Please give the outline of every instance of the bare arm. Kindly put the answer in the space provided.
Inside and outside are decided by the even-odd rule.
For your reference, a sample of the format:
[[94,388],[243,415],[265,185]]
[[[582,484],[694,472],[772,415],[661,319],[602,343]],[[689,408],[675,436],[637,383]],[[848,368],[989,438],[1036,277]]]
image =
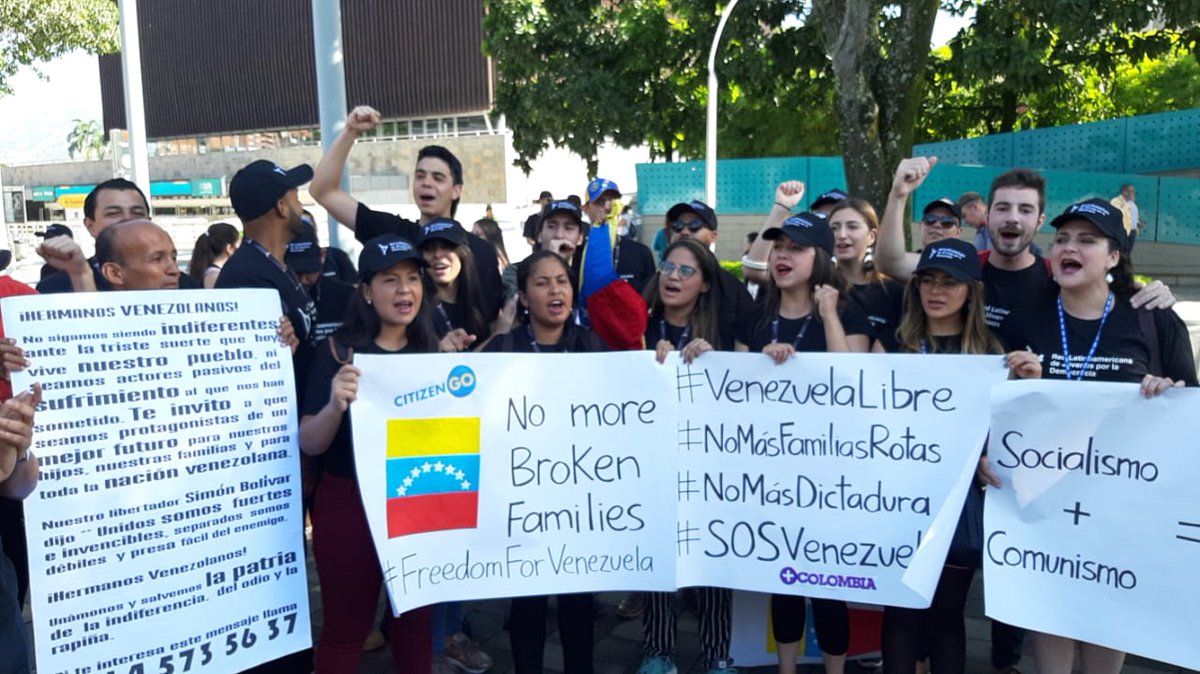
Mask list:
[[904,213],[909,196],[923,183],[929,172],[937,162],[937,157],[914,157],[902,161],[897,168],[892,187],[880,224],[874,255],[875,265],[882,272],[901,281],[906,281],[910,277],[919,259],[919,255],[907,252],[904,239]]
[[41,402],[41,386],[35,383],[33,392],[24,392],[4,402],[0,407],[0,495],[15,500],[22,500],[32,492],[38,482],[38,462],[36,457],[28,453],[32,440],[32,431],[35,407]]
[[309,186],[309,194],[337,220],[352,230],[355,228],[359,201],[341,188],[341,178],[350,152],[357,138],[361,133],[372,130],[380,123],[380,113],[367,106],[360,106],[353,109],[347,117],[346,124],[315,169],[313,178]]
[[[805,186],[802,181],[786,181],[777,186],[774,203],[759,232],[758,236],[743,259],[743,275],[749,281],[761,284],[766,283],[769,278],[769,270],[765,269],[772,243],[762,238],[762,233],[769,229],[778,227],[790,216],[791,212],[804,196]],[[755,266],[747,266],[748,262]]]
[[299,438],[301,451],[305,454],[314,456],[324,454],[331,446],[341,421],[349,406],[357,397],[358,379],[362,371],[353,365],[345,364],[337,373],[331,383],[331,394],[328,403],[315,415],[305,415],[300,419]]

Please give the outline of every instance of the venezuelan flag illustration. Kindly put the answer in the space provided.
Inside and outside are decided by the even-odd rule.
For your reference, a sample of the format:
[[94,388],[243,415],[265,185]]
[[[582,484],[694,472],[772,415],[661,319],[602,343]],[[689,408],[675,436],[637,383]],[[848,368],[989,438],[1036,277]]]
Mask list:
[[425,532],[477,527],[480,462],[480,419],[464,418],[393,419],[387,420],[387,518],[389,538]]

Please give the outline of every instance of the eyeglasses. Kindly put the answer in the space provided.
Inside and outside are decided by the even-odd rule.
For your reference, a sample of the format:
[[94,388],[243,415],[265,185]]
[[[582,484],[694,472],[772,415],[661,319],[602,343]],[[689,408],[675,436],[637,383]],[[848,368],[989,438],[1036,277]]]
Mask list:
[[694,233],[708,226],[703,220],[679,220],[670,224],[675,233],[680,233],[687,229]]
[[955,289],[966,282],[950,277],[935,277],[931,275],[921,275],[918,281],[919,287],[923,290],[929,290],[950,291]]
[[925,226],[934,227],[938,227],[942,229],[950,229],[959,226],[959,220],[952,216],[941,216],[933,214],[929,214],[922,217],[922,222]]
[[698,269],[689,265],[679,265],[670,261],[663,261],[660,266],[660,273],[664,276],[669,277],[677,271],[681,279],[689,279],[697,273]]

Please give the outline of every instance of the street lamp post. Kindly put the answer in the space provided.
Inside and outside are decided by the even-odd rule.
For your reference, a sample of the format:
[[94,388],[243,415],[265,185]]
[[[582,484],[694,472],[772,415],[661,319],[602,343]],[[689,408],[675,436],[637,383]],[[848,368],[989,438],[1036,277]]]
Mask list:
[[708,59],[708,93],[707,100],[706,133],[705,191],[707,204],[715,210],[717,206],[716,183],[718,83],[715,67],[715,60],[721,37],[727,21],[739,0],[732,0],[725,6],[719,21],[711,46]]

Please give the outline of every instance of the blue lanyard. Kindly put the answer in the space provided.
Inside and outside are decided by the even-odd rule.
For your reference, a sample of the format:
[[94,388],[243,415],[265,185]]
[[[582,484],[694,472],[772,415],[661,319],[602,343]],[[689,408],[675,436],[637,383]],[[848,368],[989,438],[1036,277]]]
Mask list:
[[922,338],[920,340],[920,353],[924,354],[928,354],[928,348],[926,339]]
[[1057,308],[1065,370],[1067,380],[1082,380],[1086,370],[1097,350],[1101,338],[1101,334],[1114,302],[1114,295],[1110,290],[1097,331],[1086,357],[1075,377],[1072,377],[1070,367],[1070,356],[1067,337],[1066,324],[1061,295],[1057,299]]
[[[526,324],[526,330],[532,351],[536,353],[541,353],[541,345],[539,345],[532,331],[531,325]],[[562,344],[562,340],[567,337],[567,332],[565,328],[558,344]],[[569,353],[569,348],[563,348],[561,352],[564,353]]]
[[263,254],[266,258],[272,262],[291,283],[296,291],[308,298],[308,293],[295,275],[286,265],[282,264],[275,258],[271,254],[267,249],[258,242],[249,238],[243,238],[243,244],[249,245],[256,250]]
[[[690,339],[691,329],[691,324],[685,326],[678,343],[676,345],[676,350],[682,350],[686,346]],[[660,341],[667,340],[667,329],[665,319],[660,319],[659,329],[660,335]]]
[[[809,313],[800,328],[796,337],[793,341],[793,347],[799,351],[799,346],[802,341],[813,318],[813,313]],[[780,319],[778,317],[772,321],[772,336],[771,343],[778,343],[778,336]]]

